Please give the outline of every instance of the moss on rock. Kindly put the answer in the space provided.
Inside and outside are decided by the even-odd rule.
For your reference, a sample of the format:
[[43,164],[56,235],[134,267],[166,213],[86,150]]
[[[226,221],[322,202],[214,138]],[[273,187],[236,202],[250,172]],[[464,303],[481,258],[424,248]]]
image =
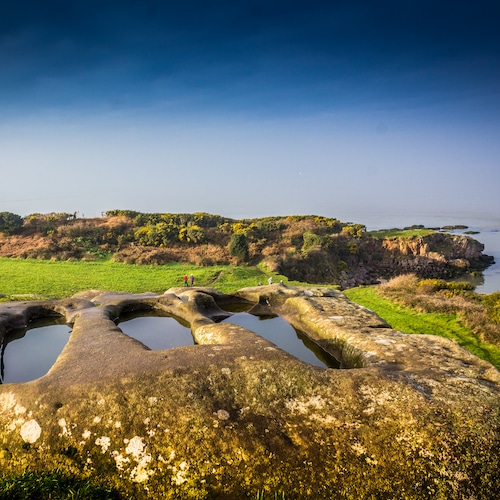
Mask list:
[[[132,498],[255,498],[258,491],[270,494],[285,492],[287,498],[403,498],[494,498],[500,494],[499,462],[500,382],[499,371],[444,338],[408,335],[393,330],[372,312],[350,303],[340,291],[286,287],[275,285],[239,290],[239,299],[281,315],[333,354],[347,357],[348,350],[362,355],[363,363],[356,369],[321,369],[301,362],[254,333],[239,326],[214,322],[227,314],[219,305],[230,300],[212,289],[173,289],[161,296],[92,292],[77,301],[47,301],[42,308],[67,315],[75,322],[71,339],[49,373],[33,382],[0,385],[0,462],[5,475],[29,470],[58,471],[74,476],[99,480]],[[154,352],[123,334],[113,321],[113,316],[131,308],[165,310],[189,323],[198,345]],[[29,303],[0,304],[0,322],[6,328],[16,316],[29,320]]]

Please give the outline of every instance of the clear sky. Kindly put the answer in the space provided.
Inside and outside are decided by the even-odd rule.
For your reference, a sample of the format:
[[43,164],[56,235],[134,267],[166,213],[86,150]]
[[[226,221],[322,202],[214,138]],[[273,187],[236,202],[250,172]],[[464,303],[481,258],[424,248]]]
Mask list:
[[497,0],[343,1],[246,1],[74,0],[21,0],[0,2],[0,210],[25,215],[36,212],[77,212],[84,217],[119,208],[150,212],[208,212],[236,218],[291,214],[317,214],[351,220],[370,214],[439,212],[453,214],[484,213],[500,216],[500,4]]

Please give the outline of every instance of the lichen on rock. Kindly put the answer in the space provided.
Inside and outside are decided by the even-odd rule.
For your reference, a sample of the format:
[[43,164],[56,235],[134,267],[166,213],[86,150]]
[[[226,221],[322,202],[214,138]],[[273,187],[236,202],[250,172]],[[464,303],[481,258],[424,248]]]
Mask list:
[[[500,378],[498,370],[446,339],[395,331],[375,314],[348,301],[344,295],[336,290],[272,285],[239,290],[232,298],[282,316],[330,354],[339,357],[344,370],[324,369],[305,364],[244,327],[217,322],[225,313],[221,305],[228,298],[216,291],[173,289],[162,295],[94,292],[75,308],[75,301],[47,301],[42,308],[57,311],[75,320],[70,341],[48,374],[32,382],[0,385],[0,464],[6,474],[29,468],[60,471],[95,478],[136,499],[157,498],[253,498],[258,492],[285,493],[287,498],[341,498],[494,498],[500,494]],[[151,351],[124,335],[112,319],[129,308],[165,311],[189,323],[197,345],[166,351]],[[26,303],[0,305],[0,321],[9,322],[9,314],[30,319]]]

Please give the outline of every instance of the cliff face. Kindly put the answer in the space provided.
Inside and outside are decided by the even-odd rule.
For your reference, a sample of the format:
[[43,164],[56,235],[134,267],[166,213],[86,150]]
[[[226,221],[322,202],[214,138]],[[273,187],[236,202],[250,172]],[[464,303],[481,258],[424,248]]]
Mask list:
[[[492,258],[483,254],[484,245],[470,237],[435,232],[425,236],[408,238],[400,237],[381,239],[365,235],[355,240],[340,242],[327,248],[319,248],[305,255],[283,259],[279,268],[282,273],[292,275],[296,279],[314,282],[325,282],[337,284],[344,288],[365,284],[373,284],[400,274],[413,273],[422,278],[452,278],[467,271],[482,270],[493,262]],[[344,238],[340,234],[337,239]]]
[[480,261],[484,248],[483,244],[467,236],[460,236],[443,233],[433,233],[423,237],[405,238],[396,238],[386,239],[382,241],[383,247],[395,255],[408,256],[419,256],[433,258],[439,260],[452,261],[458,259],[465,259],[471,262]]

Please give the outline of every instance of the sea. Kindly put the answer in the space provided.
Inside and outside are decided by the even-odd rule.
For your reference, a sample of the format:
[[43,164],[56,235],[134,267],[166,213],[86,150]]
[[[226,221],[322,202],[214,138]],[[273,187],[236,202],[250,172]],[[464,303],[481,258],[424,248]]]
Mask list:
[[[500,214],[485,214],[461,215],[432,213],[412,214],[403,213],[399,214],[378,214],[361,214],[355,217],[351,215],[347,218],[340,218],[340,220],[364,224],[368,231],[373,230],[409,227],[415,225],[422,225],[428,228],[442,228],[446,226],[466,226],[466,229],[455,229],[446,231],[455,234],[464,234],[471,237],[484,244],[484,249],[483,253],[494,257],[495,263],[482,272],[482,276],[465,275],[457,279],[469,281],[475,285],[475,292],[482,294],[488,294],[500,291]],[[476,234],[466,234],[472,231]]]

